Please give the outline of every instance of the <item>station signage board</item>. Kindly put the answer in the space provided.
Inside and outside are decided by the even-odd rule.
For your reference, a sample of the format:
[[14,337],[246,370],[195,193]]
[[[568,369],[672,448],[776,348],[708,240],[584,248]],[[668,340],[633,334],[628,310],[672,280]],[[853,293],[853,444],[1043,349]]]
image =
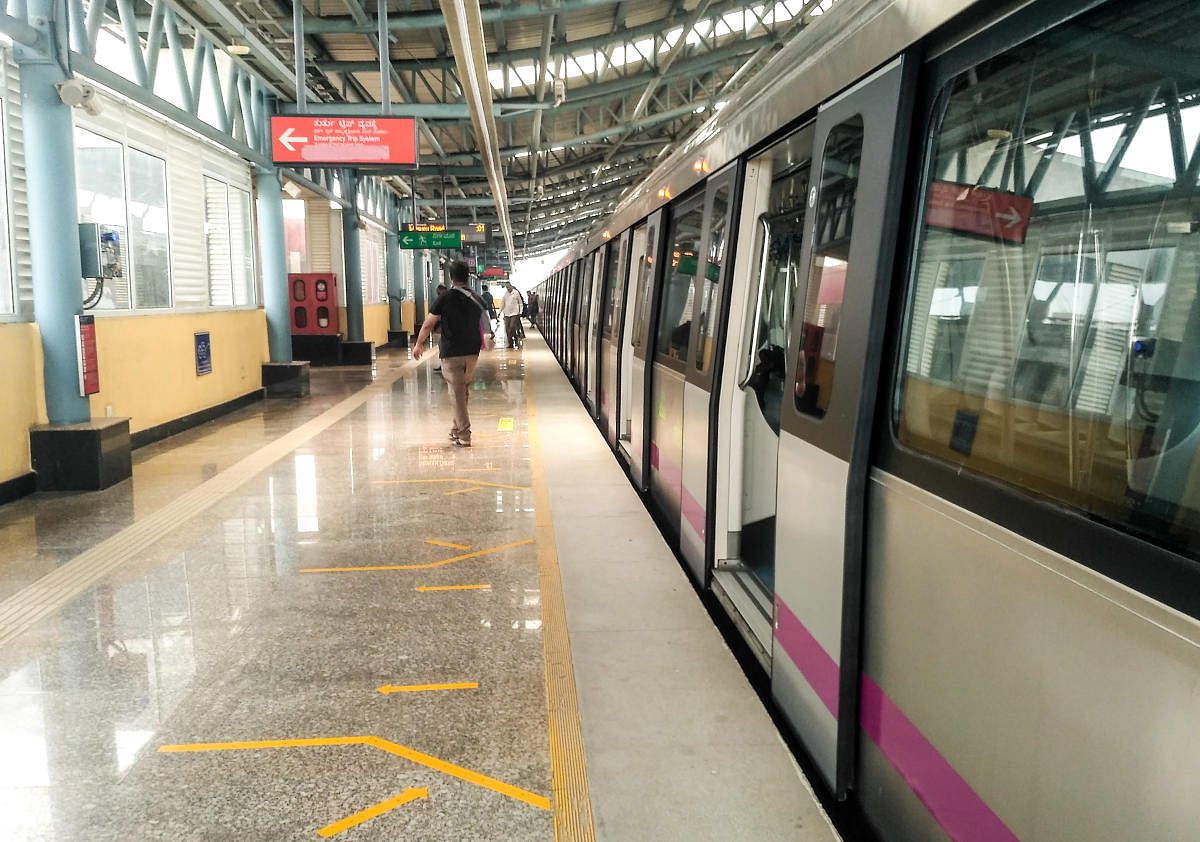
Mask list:
[[446,225],[438,223],[403,223],[403,230],[411,232],[443,232],[447,230]]
[[933,181],[931,186],[925,221],[931,227],[941,228],[986,236],[992,239],[1024,244],[1033,208],[1033,199],[1011,193],[938,181]]
[[398,243],[400,248],[407,249],[457,249],[461,247],[462,241],[462,234],[457,230],[449,231],[403,231],[398,234]]
[[288,116],[271,117],[272,155],[274,161],[282,163],[299,163],[312,166],[361,164],[372,165],[415,166],[417,162],[417,143],[416,124],[414,118],[385,117]]
[[503,269],[498,267],[490,266],[484,269],[482,273],[484,277],[503,277],[508,273]]

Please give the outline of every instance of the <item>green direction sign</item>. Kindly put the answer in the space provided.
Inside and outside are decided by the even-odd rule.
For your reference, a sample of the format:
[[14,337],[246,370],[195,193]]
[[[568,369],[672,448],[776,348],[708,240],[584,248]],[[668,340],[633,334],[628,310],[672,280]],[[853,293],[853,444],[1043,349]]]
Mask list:
[[398,240],[400,248],[409,249],[459,249],[462,244],[462,238],[459,230],[449,230],[445,231],[404,231],[399,233]]

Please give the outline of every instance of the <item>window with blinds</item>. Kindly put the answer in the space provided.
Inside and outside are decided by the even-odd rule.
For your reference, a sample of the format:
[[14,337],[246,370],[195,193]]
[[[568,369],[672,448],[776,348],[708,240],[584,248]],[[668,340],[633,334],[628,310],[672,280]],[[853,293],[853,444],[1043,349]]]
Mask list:
[[[15,310],[15,301],[11,255],[11,241],[8,206],[7,149],[4,133],[0,133],[0,187],[3,191],[3,200],[0,200],[0,314],[12,314]],[[5,101],[0,98],[0,125],[7,125]]]
[[205,211],[204,215],[205,241],[207,246],[209,302],[213,307],[244,306],[255,304],[255,275],[253,229],[253,220],[249,193],[210,176],[204,176]]

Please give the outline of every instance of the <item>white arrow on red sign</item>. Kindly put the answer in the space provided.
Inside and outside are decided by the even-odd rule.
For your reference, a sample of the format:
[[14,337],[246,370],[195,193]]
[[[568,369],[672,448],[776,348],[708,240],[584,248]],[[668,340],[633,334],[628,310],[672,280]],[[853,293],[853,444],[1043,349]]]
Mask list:
[[291,144],[309,143],[309,137],[303,137],[293,136],[293,127],[288,127],[278,138],[280,142],[290,151],[294,151],[295,147]]
[[994,215],[999,219],[1007,222],[1006,228],[1011,228],[1023,221],[1023,216],[1014,208],[1010,207],[1007,212],[997,213]]

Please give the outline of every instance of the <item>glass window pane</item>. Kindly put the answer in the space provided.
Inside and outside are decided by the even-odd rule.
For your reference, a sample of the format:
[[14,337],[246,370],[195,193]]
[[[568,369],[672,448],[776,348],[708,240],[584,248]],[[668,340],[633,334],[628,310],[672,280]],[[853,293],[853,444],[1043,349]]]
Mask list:
[[129,210],[130,234],[126,244],[129,249],[135,295],[135,306],[139,308],[163,308],[172,306],[171,295],[166,178],[166,161],[132,148],[128,152],[129,180]]
[[205,190],[205,228],[209,277],[209,303],[213,306],[229,306],[233,304],[230,258],[229,217],[226,184],[206,176],[204,180]]
[[283,205],[285,249],[287,257],[287,272],[292,273],[302,273],[307,271],[306,218],[306,202],[302,199],[285,199]]
[[255,276],[254,267],[253,224],[250,195],[248,191],[230,187],[228,195],[229,205],[229,235],[233,304],[240,306],[255,304]]
[[[610,243],[607,262],[605,267],[604,288],[607,293],[607,301],[605,313],[604,335],[613,340],[616,340],[616,331],[620,321],[617,310],[623,306],[622,293],[622,285],[624,278],[618,272],[619,264],[623,264],[623,248],[624,238]],[[621,270],[625,267],[620,265]]]
[[829,407],[835,370],[837,339],[846,280],[863,141],[863,125],[861,117],[854,117],[831,130],[826,140],[821,174],[820,191],[817,201],[812,264],[803,313],[795,390],[796,408],[802,412],[822,418]]
[[[1145,1],[1106,7],[978,65],[951,81],[943,91],[912,274],[897,420],[898,436],[910,447],[1074,507],[1157,541],[1194,553],[1200,534],[1200,485],[1196,469],[1200,435],[1200,244],[1193,206],[1197,172],[1191,165],[1200,131],[1200,71],[1153,54],[1114,50],[1131,17],[1153,10]],[[1192,30],[1179,30],[1171,50],[1197,50],[1200,39]]]
[[688,356],[693,315],[694,280],[699,262],[700,237],[703,218],[703,195],[699,195],[680,204],[674,212],[669,232],[670,260],[666,268],[667,274],[663,287],[658,324],[656,356],[685,362]]
[[699,352],[696,359],[696,368],[704,373],[710,370],[713,356],[720,304],[718,287],[726,254],[728,205],[731,187],[724,183],[714,194],[700,307]]
[[656,238],[656,227],[643,224],[634,230],[633,239],[633,252],[634,268],[631,273],[637,296],[635,303],[634,326],[631,343],[636,348],[641,348],[647,336],[650,305],[654,278],[654,255],[650,253]]
[[[117,268],[117,277],[105,280],[95,309],[126,309],[131,306],[125,233],[126,219],[126,204],[123,149],[120,143],[79,128],[74,131],[78,215],[78,221],[98,223],[123,246]],[[89,279],[82,282],[85,301],[96,290],[97,282]]]

